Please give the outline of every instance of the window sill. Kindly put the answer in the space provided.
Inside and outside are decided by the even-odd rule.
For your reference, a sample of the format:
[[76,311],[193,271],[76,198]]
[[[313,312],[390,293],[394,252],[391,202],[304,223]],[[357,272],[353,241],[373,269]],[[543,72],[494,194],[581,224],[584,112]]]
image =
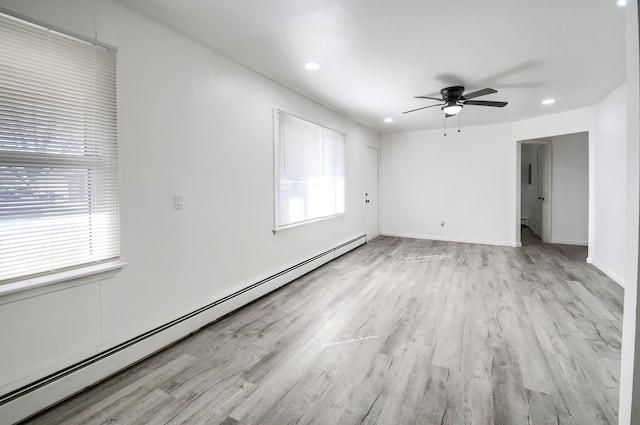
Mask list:
[[107,262],[49,274],[17,281],[0,285],[0,304],[16,301],[23,298],[27,298],[70,287],[105,279],[111,277],[125,267],[126,263],[120,260],[116,260]]
[[271,230],[274,234],[285,230],[302,226],[308,224],[340,217],[346,216],[346,211],[345,213],[341,213],[333,215],[322,217],[299,222],[292,224],[281,226],[276,226]]

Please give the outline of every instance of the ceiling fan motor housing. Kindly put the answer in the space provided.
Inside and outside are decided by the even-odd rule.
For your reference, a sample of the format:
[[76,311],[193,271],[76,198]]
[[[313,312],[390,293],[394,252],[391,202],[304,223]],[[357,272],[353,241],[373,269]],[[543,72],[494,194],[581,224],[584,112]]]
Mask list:
[[442,89],[441,92],[442,98],[445,100],[458,100],[458,98],[462,97],[462,96],[464,92],[464,87],[462,86],[453,86],[451,87],[447,87]]

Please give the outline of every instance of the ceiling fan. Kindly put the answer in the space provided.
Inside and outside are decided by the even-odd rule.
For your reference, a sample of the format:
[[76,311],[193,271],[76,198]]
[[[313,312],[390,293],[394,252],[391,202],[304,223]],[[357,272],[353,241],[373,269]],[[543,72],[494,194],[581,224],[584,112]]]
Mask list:
[[495,89],[487,88],[466,94],[464,94],[465,87],[461,86],[454,86],[444,88],[440,91],[442,98],[438,98],[427,96],[415,96],[415,98],[424,99],[428,99],[443,102],[403,112],[404,114],[436,106],[441,106],[442,111],[446,113],[446,117],[454,116],[461,111],[464,106],[468,105],[502,107],[506,106],[508,102],[471,100],[477,97],[498,93]]

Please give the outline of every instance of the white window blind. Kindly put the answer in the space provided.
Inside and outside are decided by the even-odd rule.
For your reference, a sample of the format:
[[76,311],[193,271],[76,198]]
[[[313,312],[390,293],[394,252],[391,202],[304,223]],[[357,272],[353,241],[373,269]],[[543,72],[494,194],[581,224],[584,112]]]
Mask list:
[[334,216],[345,212],[345,135],[338,132],[276,110],[276,125],[277,131],[276,144],[277,159],[276,170],[276,229],[322,218]]
[[35,275],[117,258],[119,254],[118,198],[116,128],[116,55],[115,51],[0,13],[0,133],[0,283]]

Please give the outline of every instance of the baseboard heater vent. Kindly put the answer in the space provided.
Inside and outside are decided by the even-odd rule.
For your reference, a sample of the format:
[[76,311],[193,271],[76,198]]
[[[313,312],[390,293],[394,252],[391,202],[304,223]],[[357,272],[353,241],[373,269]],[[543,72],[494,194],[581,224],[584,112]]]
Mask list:
[[[290,282],[316,268],[361,245],[366,243],[366,236],[362,235],[266,278],[182,316],[99,353],[3,395],[0,398],[0,424],[4,424],[6,418],[13,423],[24,419],[128,367],[169,345],[187,336],[191,333]],[[264,287],[264,292],[253,295],[234,308],[209,320],[190,330],[183,330],[159,347],[142,350],[145,354],[135,357],[133,361],[120,365],[115,362],[117,368],[90,382],[78,385],[71,390],[68,382],[63,385],[65,394],[61,394],[56,397],[42,397],[45,401],[34,401],[16,406],[18,411],[4,411],[11,407],[12,402],[18,402],[24,398],[31,398],[32,393],[37,393],[49,386],[57,383],[72,375],[82,371],[97,363],[108,359],[158,335],[166,331],[175,329],[179,325],[213,310],[217,307],[236,299],[242,298],[242,295]],[[29,411],[25,410],[25,404],[30,406]],[[94,371],[90,376],[97,376]]]

